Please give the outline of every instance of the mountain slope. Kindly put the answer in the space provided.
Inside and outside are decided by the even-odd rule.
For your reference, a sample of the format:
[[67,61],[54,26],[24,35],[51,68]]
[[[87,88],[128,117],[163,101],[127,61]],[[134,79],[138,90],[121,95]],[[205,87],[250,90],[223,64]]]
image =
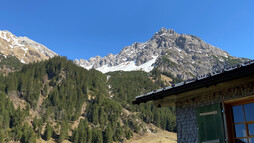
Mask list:
[[211,45],[206,43],[199,38],[195,36],[186,34],[179,34],[174,31],[170,29],[168,30],[163,28],[154,34],[152,38],[146,42],[140,43],[136,42],[130,46],[124,47],[117,55],[110,54],[104,57],[97,56],[88,60],[81,59],[79,60],[75,59],[75,63],[87,69],[94,68],[104,73],[114,71],[118,71],[120,70],[125,71],[142,70],[147,72],[151,71],[156,66],[161,72],[170,73],[174,76],[182,79],[186,79],[194,77],[194,76],[204,74],[216,69],[223,68],[226,66],[244,61],[245,59],[230,56],[227,52],[220,49]]
[[163,109],[154,108],[151,103],[145,104],[138,106],[131,104],[132,99],[139,94],[153,90],[160,86],[150,80],[148,74],[140,71],[126,72],[119,72],[104,74],[94,69],[88,70],[77,66],[73,62],[61,57],[54,57],[49,60],[34,63],[24,64],[20,70],[9,74],[5,76],[0,76],[0,99],[1,103],[0,110],[0,142],[9,142],[14,141],[23,143],[32,142],[36,139],[51,140],[59,142],[66,140],[73,142],[118,142],[132,138],[134,133],[141,135],[148,131],[155,132],[158,127],[171,131],[175,131],[175,113],[173,108],[161,108]]
[[14,56],[18,58],[22,63],[29,63],[44,60],[46,60],[53,57],[57,55],[56,53],[50,50],[44,46],[26,37],[17,37],[10,32],[8,31],[1,31],[0,29],[0,53],[7,56]]
[[21,69],[21,68],[23,64],[14,56],[7,56],[0,53],[0,75],[1,73],[5,74],[9,74],[7,73],[13,72],[17,70]]

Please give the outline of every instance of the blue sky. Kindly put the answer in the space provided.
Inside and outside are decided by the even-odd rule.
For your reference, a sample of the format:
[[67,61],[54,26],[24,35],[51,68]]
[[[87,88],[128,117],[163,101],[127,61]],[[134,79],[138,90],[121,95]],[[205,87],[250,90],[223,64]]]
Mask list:
[[144,42],[151,38],[153,34],[163,27],[169,29],[173,29],[178,33],[182,33],[196,35],[208,43],[227,51],[233,56],[244,57],[254,59],[254,0],[71,0],[1,0],[0,19],[0,30],[7,30],[18,36],[26,36],[46,46],[61,55],[66,56],[70,59],[81,58],[88,59],[97,55],[104,56],[110,53],[117,54],[124,46],[128,46],[135,42]]

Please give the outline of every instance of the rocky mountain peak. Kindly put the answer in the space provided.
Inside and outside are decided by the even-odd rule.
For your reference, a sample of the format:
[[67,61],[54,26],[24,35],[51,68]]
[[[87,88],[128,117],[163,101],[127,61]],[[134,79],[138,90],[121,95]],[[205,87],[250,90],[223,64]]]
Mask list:
[[158,43],[159,41],[159,44],[162,40],[164,42],[169,40],[170,39],[174,39],[174,38],[179,36],[182,35],[177,33],[172,29],[168,29],[168,30],[164,28],[161,29],[153,35],[153,36],[149,41],[149,42],[154,41],[156,41]]
[[186,79],[191,78],[195,76],[207,73],[220,68],[236,63],[242,62],[245,60],[240,58],[230,56],[226,51],[224,51],[205,42],[201,39],[199,37],[187,34],[179,34],[171,29],[162,28],[154,34],[152,38],[145,42],[141,43],[136,42],[129,46],[124,47],[117,55],[110,54],[104,57],[97,56],[88,60],[81,59],[73,61],[78,65],[87,69],[94,68],[104,73],[112,71],[116,71],[123,70],[121,71],[142,70],[148,72],[154,68],[158,68],[162,73],[169,73],[174,76],[182,79]]
[[17,37],[13,34],[10,32],[5,30],[3,31],[0,30],[0,53],[1,53],[7,56],[11,55],[16,57],[23,63],[27,63],[39,61],[44,60],[46,60],[53,57],[57,55],[56,53],[50,50],[46,47],[45,46],[34,41],[26,37]]
[[166,33],[168,30],[166,28],[162,27],[158,32],[158,34]]
[[163,27],[157,32],[155,32],[159,34],[157,35],[168,34],[176,34],[176,32],[172,29],[167,29]]

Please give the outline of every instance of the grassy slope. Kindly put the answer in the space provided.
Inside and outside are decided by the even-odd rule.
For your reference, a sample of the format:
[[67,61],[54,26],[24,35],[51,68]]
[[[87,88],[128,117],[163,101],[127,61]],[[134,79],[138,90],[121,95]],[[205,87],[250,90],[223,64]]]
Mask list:
[[138,135],[139,134],[134,134],[133,138],[129,140],[125,141],[125,143],[177,143],[177,134],[172,132],[170,132],[163,130],[161,130],[155,133],[149,132],[142,136]]

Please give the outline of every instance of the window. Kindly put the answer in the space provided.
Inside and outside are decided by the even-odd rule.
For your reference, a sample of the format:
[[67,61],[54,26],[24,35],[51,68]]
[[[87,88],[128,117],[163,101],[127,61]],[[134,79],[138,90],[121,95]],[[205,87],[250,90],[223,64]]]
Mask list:
[[254,143],[254,100],[249,98],[247,99],[239,100],[232,102],[230,100],[229,104],[225,102],[225,107],[227,123],[228,132],[229,142],[242,143]]
[[254,139],[252,139],[250,138],[252,137],[254,138],[254,103],[248,103],[250,104],[246,104],[234,106],[232,108],[233,114],[233,118],[234,132],[235,140],[239,141],[250,142],[254,142]]

